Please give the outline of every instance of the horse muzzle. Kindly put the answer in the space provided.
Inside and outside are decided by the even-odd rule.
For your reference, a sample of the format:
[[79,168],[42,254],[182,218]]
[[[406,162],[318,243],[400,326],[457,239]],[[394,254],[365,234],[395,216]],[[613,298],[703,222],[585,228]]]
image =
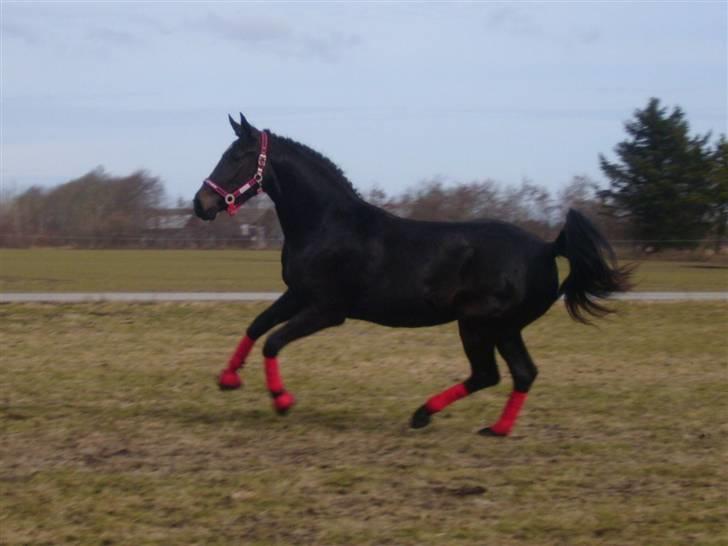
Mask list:
[[210,222],[215,219],[219,210],[219,205],[214,201],[218,201],[214,197],[211,199],[206,196],[200,194],[204,193],[200,190],[195,194],[195,198],[191,201],[195,211],[195,216],[203,220]]
[[211,221],[215,219],[220,210],[220,198],[216,195],[201,189],[196,194],[193,200],[193,204],[195,215],[199,218],[206,221]]

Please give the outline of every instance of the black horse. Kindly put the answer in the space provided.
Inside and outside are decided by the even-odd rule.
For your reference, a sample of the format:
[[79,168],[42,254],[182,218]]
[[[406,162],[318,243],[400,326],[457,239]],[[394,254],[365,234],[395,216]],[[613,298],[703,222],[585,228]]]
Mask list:
[[[422,327],[455,321],[472,371],[467,379],[430,398],[411,418],[412,428],[427,426],[432,415],[459,399],[500,381],[495,355],[496,347],[509,367],[514,388],[498,422],[480,431],[481,435],[508,435],[538,373],[521,336],[523,328],[544,314],[562,294],[571,317],[585,323],[588,315],[601,316],[609,312],[598,300],[628,289],[628,270],[617,267],[611,247],[590,222],[578,212],[569,210],[565,225],[555,241],[549,243],[510,224],[494,221],[444,223],[402,219],[363,201],[339,168],[319,153],[295,141],[253,128],[241,114],[240,124],[229,118],[237,137],[194,197],[194,210],[201,219],[212,220],[226,207],[232,215],[245,200],[264,190],[273,200],[285,238],[282,254],[282,275],[288,290],[253,321],[219,379],[221,389],[240,387],[239,371],[255,341],[277,325],[285,323],[266,339],[263,349],[267,383],[276,410],[283,415],[294,405],[294,397],[285,390],[278,369],[278,353],[289,343],[329,327],[341,325],[349,317],[393,327]],[[559,287],[556,256],[568,258],[570,274]]]

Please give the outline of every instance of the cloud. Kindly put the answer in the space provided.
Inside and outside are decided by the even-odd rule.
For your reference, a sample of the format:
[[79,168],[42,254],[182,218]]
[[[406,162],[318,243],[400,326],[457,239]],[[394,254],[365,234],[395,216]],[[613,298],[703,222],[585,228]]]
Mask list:
[[[360,36],[354,32],[331,27],[322,22],[317,25],[300,25],[295,17],[279,17],[269,14],[255,14],[225,11],[219,13],[211,10],[206,12],[197,11],[185,16],[162,17],[163,12],[155,10],[137,12],[117,5],[115,9],[103,9],[73,4],[73,8],[50,5],[47,11],[34,4],[15,7],[10,14],[4,13],[1,29],[4,39],[22,41],[26,45],[40,46],[49,44],[102,46],[104,52],[148,42],[154,37],[162,35],[165,39],[187,35],[192,31],[202,32],[209,36],[247,46],[263,53],[269,53],[285,58],[310,59],[331,62],[337,61],[346,52],[362,43]],[[81,49],[86,54],[98,54],[95,50]]]
[[187,25],[193,28],[231,41],[258,47],[266,46],[267,50],[282,56],[303,58],[311,57],[326,61],[336,61],[343,51],[357,46],[362,42],[361,38],[358,34],[335,31],[323,33],[302,32],[279,20],[259,17],[253,18],[224,18],[210,12],[205,17]]
[[570,47],[574,45],[591,45],[601,40],[602,34],[600,30],[592,26],[567,29],[562,25],[558,26],[558,31],[547,25],[536,23],[532,17],[533,11],[528,14],[513,6],[500,6],[489,11],[486,21],[486,27],[492,31],[500,31],[514,36],[538,38],[561,46]]
[[0,28],[0,34],[4,37],[21,40],[29,44],[37,44],[40,40],[40,36],[29,27],[29,26],[11,22],[4,20]]
[[59,18],[59,12],[52,10],[48,13],[38,13],[29,9],[24,11],[17,10],[5,17],[0,28],[3,37],[23,41],[26,45],[55,47],[61,45],[65,47],[71,44],[86,44],[90,42],[96,45],[127,46],[141,42],[139,36],[133,32],[134,26],[128,24],[124,18],[118,17],[110,24],[105,24],[108,18],[103,14],[103,20],[100,16],[93,17],[94,12],[85,13],[86,17],[78,17],[68,20],[68,14],[61,13]]
[[602,39],[602,32],[595,28],[586,28],[575,32],[575,36],[578,42],[585,45],[590,45],[595,43]]
[[486,26],[491,30],[501,30],[512,34],[521,35],[527,35],[531,36],[544,34],[544,28],[533,22],[532,19],[517,8],[512,6],[500,6],[489,11],[486,21]]
[[98,43],[116,46],[127,46],[136,44],[140,42],[139,38],[130,32],[104,27],[97,27],[89,29],[85,34],[85,37],[89,40]]

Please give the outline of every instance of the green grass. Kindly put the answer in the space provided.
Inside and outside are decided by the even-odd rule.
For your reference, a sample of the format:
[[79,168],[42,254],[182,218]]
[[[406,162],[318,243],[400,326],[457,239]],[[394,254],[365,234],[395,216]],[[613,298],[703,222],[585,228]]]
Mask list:
[[526,340],[542,371],[512,437],[505,439],[480,438],[473,432],[496,419],[509,390],[508,382],[462,401],[437,416],[429,428],[413,432],[406,427],[411,412],[433,393],[466,376],[467,367],[454,325],[428,329],[389,329],[354,321],[291,345],[281,356],[286,385],[299,397],[299,404],[285,419],[273,415],[265,390],[258,347],[248,365],[244,390],[221,394],[212,381],[247,324],[262,305],[156,304],[0,305],[0,544],[67,544],[424,545],[518,545],[523,544],[726,545],[725,511],[727,382],[726,303],[658,304],[619,303],[620,314],[591,328],[572,323],[560,305],[526,331]]
[[[283,289],[279,252],[228,250],[213,251],[173,250],[92,250],[36,249],[26,250],[0,249],[0,292],[184,291],[279,291]],[[636,272],[636,290],[651,291],[728,291],[728,267],[700,263],[647,261],[638,264]],[[559,260],[562,276],[568,269],[565,260]]]
[[209,250],[203,251],[181,250],[87,250],[41,249],[24,250],[2,249],[0,253],[0,292],[50,291],[56,292],[151,291],[281,291],[284,286],[281,279],[280,253],[276,251],[253,251]]
[[697,262],[651,261],[637,262],[634,280],[636,286],[635,290],[650,291],[728,291],[728,265]]

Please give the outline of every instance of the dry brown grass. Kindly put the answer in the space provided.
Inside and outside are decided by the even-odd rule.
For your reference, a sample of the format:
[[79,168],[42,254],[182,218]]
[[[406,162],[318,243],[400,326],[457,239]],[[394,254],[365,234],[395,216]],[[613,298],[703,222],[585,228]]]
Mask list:
[[245,390],[220,394],[212,380],[259,305],[156,304],[0,305],[0,425],[2,429],[0,483],[0,544],[478,545],[551,544],[726,544],[725,517],[726,377],[728,304],[709,304],[620,304],[620,315],[591,328],[571,323],[560,305],[527,331],[527,341],[542,372],[512,438],[484,439],[473,432],[496,418],[510,388],[507,383],[462,401],[439,415],[428,429],[413,432],[406,427],[411,412],[431,394],[464,377],[467,366],[453,326],[419,330],[395,330],[352,322],[295,344],[282,353],[284,378],[301,402],[286,419],[271,413],[258,356],[249,362]]

